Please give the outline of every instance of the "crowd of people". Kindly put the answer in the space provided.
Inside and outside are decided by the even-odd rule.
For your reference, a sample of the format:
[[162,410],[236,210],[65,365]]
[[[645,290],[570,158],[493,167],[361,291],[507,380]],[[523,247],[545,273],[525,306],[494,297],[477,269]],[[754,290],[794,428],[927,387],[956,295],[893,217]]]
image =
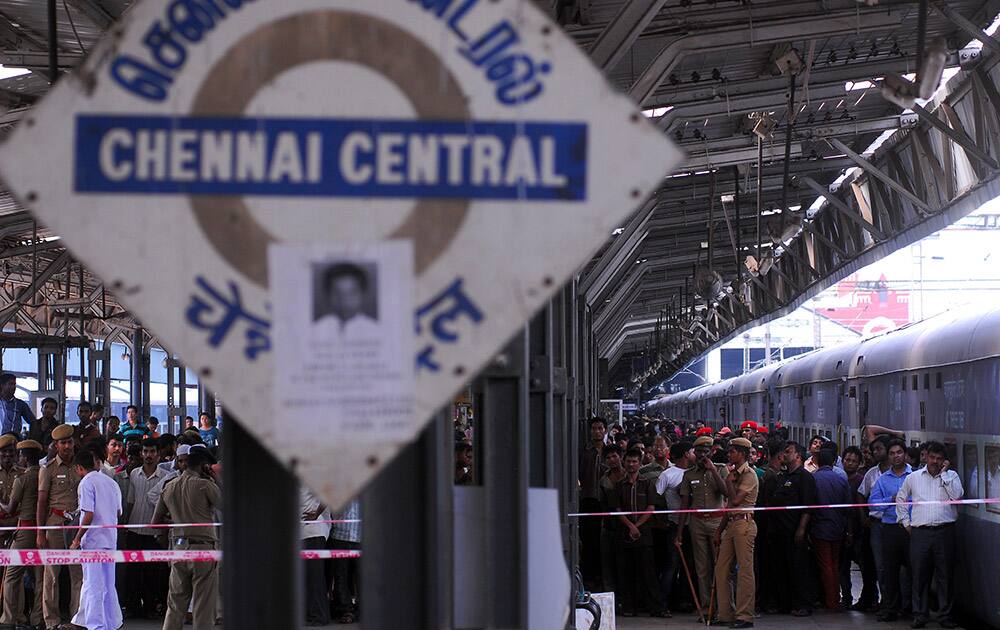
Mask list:
[[[950,469],[946,447],[935,440],[908,449],[901,432],[875,426],[864,427],[862,444],[841,449],[827,435],[817,434],[804,445],[788,439],[787,428],[745,421],[735,428],[636,416],[610,426],[603,418],[593,417],[579,460],[580,512],[594,515],[580,518],[580,566],[586,588],[592,592],[614,592],[617,614],[628,617],[643,612],[653,617],[671,617],[674,611],[694,612],[708,624],[749,629],[761,615],[809,616],[816,612],[836,613],[850,609],[874,614],[879,623],[908,617],[913,628],[924,628],[933,613],[942,628],[957,627],[953,615],[956,506],[949,504],[922,505],[918,502],[956,500],[964,496],[960,476]],[[852,569],[860,570],[861,592],[855,597]]]
[[[201,412],[198,424],[188,416],[180,434],[161,433],[157,418],[142,419],[137,406],[127,406],[124,425],[117,416],[106,416],[103,406],[81,401],[76,409],[77,424],[66,423],[57,417],[59,405],[52,397],[42,401],[37,419],[28,405],[14,396],[16,376],[4,373],[0,379],[0,528],[0,546],[13,549],[158,550],[219,550],[219,526],[142,527],[180,523],[221,523],[222,435],[213,413]],[[218,562],[195,562],[14,566],[0,570],[2,592],[1,630],[49,630],[60,629],[117,630],[126,619],[163,619],[163,630],[181,630],[187,622],[196,630],[209,630],[222,620]],[[303,562],[306,624],[314,626],[357,621],[358,615],[357,558]],[[301,489],[302,549],[360,549],[360,507],[355,500],[336,516],[305,488]],[[38,525],[59,526],[66,529],[36,529]],[[123,528],[76,527],[129,525]]]

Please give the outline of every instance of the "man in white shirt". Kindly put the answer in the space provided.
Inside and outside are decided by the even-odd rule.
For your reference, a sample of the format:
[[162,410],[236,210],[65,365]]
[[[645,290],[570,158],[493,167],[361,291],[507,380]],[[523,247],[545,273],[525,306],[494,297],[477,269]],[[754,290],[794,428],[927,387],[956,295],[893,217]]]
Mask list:
[[333,265],[324,271],[320,288],[321,292],[317,297],[316,319],[323,321],[322,314],[333,315],[328,321],[334,321],[337,335],[353,339],[365,339],[382,334],[378,324],[365,310],[365,302],[370,299],[369,292],[374,288],[369,286],[368,276],[360,266],[347,262],[343,262]]
[[[665,498],[667,510],[678,510],[681,506],[681,498],[679,489],[685,471],[695,463],[695,456],[691,442],[682,441],[670,446],[670,461],[672,465],[661,472],[656,482],[656,492]],[[670,551],[661,576],[661,594],[665,606],[669,608],[674,584],[679,564],[679,555],[682,551],[677,548],[671,541],[676,539],[679,520],[679,514],[669,514],[668,519],[669,524],[668,535],[671,543],[669,547]]]
[[[126,522],[131,525],[145,525],[151,523],[156,506],[148,499],[149,491],[168,475],[167,471],[159,467],[159,451],[157,439],[148,438],[143,441],[141,450],[142,466],[132,470],[129,477],[129,487],[126,502]],[[141,614],[152,619],[166,608],[164,598],[167,590],[167,573],[162,563],[135,563],[126,565],[125,576],[129,584],[126,608],[130,616]],[[125,545],[128,550],[158,550],[163,549],[156,537],[158,532],[151,528],[129,528],[125,534]]]
[[[331,528],[331,513],[308,488],[300,485],[301,523],[301,545],[304,550],[325,549]],[[305,621],[307,626],[324,626],[330,623],[330,610],[325,573],[325,563],[316,561],[307,561],[302,563],[304,574],[303,584],[305,593]]]
[[[889,435],[880,435],[870,443],[870,449],[873,461],[873,465],[867,470],[858,489],[858,494],[867,502],[873,487],[880,476],[889,469],[888,454]],[[878,583],[881,589],[883,568],[882,559],[882,535],[881,512],[880,508],[867,508],[867,518],[862,518],[862,525],[870,530],[869,539],[872,550]]]
[[940,627],[953,628],[957,626],[952,617],[954,599],[955,525],[958,514],[957,506],[944,504],[934,505],[905,505],[909,502],[960,500],[963,495],[963,488],[959,474],[949,469],[946,447],[938,441],[926,442],[926,466],[915,471],[906,478],[896,496],[897,519],[910,535],[910,558],[912,574],[913,629],[926,626],[928,615],[928,593],[932,574],[938,572],[937,593]]
[[[122,626],[123,620],[115,586],[115,563],[83,563],[83,581],[78,612],[72,619],[72,624],[92,630],[116,630]],[[84,450],[76,455],[74,462],[81,480],[78,487],[78,498],[82,526],[95,526],[116,525],[121,511],[121,499],[119,485],[111,478],[100,472],[97,458],[89,450]],[[79,529],[70,548],[90,550],[116,550],[116,531],[111,528]]]

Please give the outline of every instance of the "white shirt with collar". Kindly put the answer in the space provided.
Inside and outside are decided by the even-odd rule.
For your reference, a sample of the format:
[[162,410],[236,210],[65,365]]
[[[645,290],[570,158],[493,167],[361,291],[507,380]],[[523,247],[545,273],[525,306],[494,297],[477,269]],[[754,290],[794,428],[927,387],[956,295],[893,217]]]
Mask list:
[[925,466],[913,472],[904,481],[896,496],[897,522],[904,526],[920,527],[941,525],[956,522],[958,515],[957,506],[948,504],[928,505],[906,505],[906,501],[943,501],[958,500],[963,497],[964,491],[959,475],[954,470],[946,470],[933,477]]

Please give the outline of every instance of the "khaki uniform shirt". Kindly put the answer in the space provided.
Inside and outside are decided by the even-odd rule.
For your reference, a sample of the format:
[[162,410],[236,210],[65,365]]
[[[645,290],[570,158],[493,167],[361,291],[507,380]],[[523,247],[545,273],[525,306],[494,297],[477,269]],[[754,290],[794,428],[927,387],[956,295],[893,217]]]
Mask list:
[[740,507],[750,507],[755,506],[758,494],[759,484],[759,480],[755,470],[745,463],[733,473],[733,485],[736,492],[745,491],[746,495]]
[[[13,465],[10,470],[6,470],[0,469],[0,501],[7,503],[9,502],[14,483],[17,477],[23,474],[24,470]],[[16,515],[0,512],[0,525],[9,526],[16,524]],[[0,531],[0,536],[4,533]]]
[[[703,470],[696,465],[689,468],[684,473],[679,489],[679,493],[682,498],[682,505],[686,506],[690,496],[690,509],[710,509],[723,507],[723,500],[725,496],[725,487],[721,485],[709,469]],[[725,475],[726,471],[721,469],[720,474]]]
[[30,467],[22,474],[15,479],[10,495],[9,502],[17,502],[16,512],[18,520],[35,521],[36,516],[40,467],[36,465]]
[[38,493],[48,491],[48,510],[74,511],[78,506],[78,496],[77,489],[80,479],[72,462],[64,462],[58,455],[39,472]]
[[[221,505],[221,490],[215,482],[192,471],[185,471],[183,474],[165,484],[154,514],[154,521],[165,518],[168,514],[174,523],[193,523],[214,522],[216,509]],[[176,538],[192,538],[204,541],[217,541],[215,527],[185,527],[171,529],[171,537]]]

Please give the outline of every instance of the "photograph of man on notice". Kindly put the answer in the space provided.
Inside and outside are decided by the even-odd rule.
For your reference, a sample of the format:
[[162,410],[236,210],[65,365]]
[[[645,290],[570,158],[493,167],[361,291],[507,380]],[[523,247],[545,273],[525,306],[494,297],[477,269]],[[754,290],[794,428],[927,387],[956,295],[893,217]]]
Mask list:
[[312,318],[314,325],[326,328],[335,328],[340,338],[367,338],[379,334],[378,315],[378,275],[376,263],[341,260],[336,260],[313,265],[313,313]]

